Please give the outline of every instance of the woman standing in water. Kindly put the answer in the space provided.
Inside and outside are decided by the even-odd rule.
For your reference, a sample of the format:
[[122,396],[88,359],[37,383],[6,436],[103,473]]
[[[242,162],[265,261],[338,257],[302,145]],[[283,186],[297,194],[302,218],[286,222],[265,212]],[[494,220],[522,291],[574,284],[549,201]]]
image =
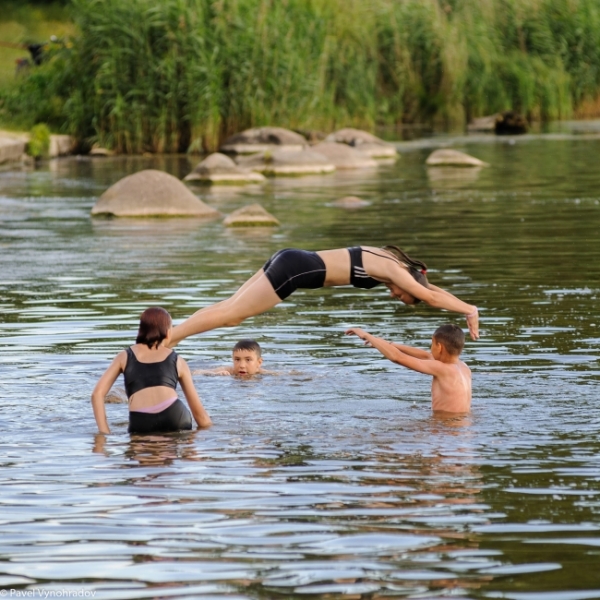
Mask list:
[[476,306],[467,304],[448,292],[429,283],[426,276],[427,266],[421,261],[413,259],[396,246],[375,247],[359,246],[314,252],[296,249],[284,249],[277,252],[247,281],[230,298],[199,310],[179,325],[173,328],[170,345],[174,345],[186,337],[217,328],[237,325],[249,317],[259,315],[278,304],[299,288],[308,289],[349,285],[367,290],[383,283],[390,290],[391,296],[408,305],[412,305],[422,301],[433,307],[464,314],[472,339],[478,339],[478,311]]

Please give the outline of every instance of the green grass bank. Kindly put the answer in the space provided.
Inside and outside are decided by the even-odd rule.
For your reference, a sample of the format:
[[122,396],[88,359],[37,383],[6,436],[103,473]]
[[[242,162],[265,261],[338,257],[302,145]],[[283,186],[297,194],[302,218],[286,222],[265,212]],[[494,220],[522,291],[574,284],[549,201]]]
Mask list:
[[73,35],[75,31],[74,26],[70,19],[70,14],[64,1],[55,2],[39,0],[35,2],[25,2],[14,0],[3,0],[0,4],[0,93],[17,86],[20,80],[15,76],[17,60],[30,59],[30,55],[25,45],[30,44],[38,44],[48,42],[52,35],[63,39]]
[[342,126],[372,127],[402,123],[462,124],[473,117],[513,108],[541,121],[600,113],[600,1],[591,0],[160,0],[74,0],[66,8],[74,21],[71,45],[50,50],[47,61],[0,92],[0,119],[29,125],[46,121],[53,129],[127,153],[215,149],[225,136],[248,127],[270,124],[294,128],[330,130]]

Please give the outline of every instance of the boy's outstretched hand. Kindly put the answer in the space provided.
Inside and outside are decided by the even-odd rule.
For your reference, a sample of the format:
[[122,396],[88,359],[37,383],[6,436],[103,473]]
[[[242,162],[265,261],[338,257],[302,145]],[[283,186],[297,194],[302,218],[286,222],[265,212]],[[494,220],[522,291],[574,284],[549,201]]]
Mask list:
[[366,345],[370,345],[368,338],[369,334],[367,332],[360,328],[351,328],[346,331],[346,335],[355,335],[361,339],[364,340]]

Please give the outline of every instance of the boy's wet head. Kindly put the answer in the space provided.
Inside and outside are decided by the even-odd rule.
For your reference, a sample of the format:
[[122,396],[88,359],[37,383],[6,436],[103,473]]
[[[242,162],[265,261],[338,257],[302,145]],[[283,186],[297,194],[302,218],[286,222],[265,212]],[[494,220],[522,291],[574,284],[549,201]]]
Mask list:
[[258,343],[253,340],[242,340],[233,347],[233,375],[242,376],[251,376],[260,372],[261,367],[263,360],[261,356],[261,349]]
[[463,331],[459,326],[452,324],[445,324],[441,326],[434,332],[433,337],[435,341],[443,346],[450,355],[457,356],[462,352],[465,342],[465,335]]

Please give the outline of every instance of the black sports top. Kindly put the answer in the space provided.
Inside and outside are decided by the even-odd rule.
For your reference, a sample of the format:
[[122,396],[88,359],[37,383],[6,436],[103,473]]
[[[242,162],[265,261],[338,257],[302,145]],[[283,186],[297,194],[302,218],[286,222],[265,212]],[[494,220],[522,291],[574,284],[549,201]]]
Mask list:
[[354,287],[364,289],[372,289],[383,282],[379,281],[368,275],[363,266],[362,257],[363,250],[361,246],[347,248],[350,255],[350,282]]
[[169,387],[175,390],[178,382],[177,363],[177,354],[173,350],[163,361],[150,363],[139,362],[131,348],[126,349],[128,359],[124,372],[125,386],[127,397],[129,398],[138,391],[151,387],[162,386]]

